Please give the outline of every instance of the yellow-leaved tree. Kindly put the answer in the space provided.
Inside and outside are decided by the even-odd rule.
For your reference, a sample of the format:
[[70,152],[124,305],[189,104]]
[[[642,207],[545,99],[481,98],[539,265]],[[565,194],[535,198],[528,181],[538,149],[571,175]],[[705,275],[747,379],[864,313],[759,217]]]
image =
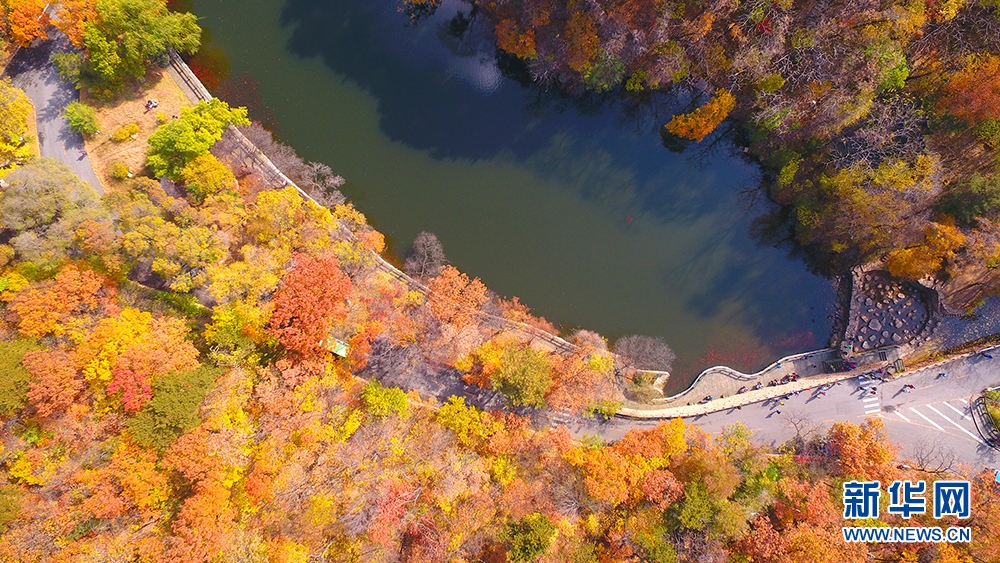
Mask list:
[[890,253],[887,262],[888,269],[893,276],[902,277],[917,280],[932,274],[942,268],[945,260],[954,256],[956,251],[964,244],[966,237],[956,226],[949,216],[939,222],[932,222],[925,231],[923,243]]
[[734,96],[724,89],[718,89],[707,103],[689,114],[675,115],[665,127],[672,134],[699,142],[716,128],[729,114],[735,106],[736,101]]
[[0,82],[0,167],[6,167],[12,164],[21,162],[30,155],[30,146],[26,140],[27,127],[27,119],[32,109],[32,105],[24,92],[13,85],[9,78],[4,77]]

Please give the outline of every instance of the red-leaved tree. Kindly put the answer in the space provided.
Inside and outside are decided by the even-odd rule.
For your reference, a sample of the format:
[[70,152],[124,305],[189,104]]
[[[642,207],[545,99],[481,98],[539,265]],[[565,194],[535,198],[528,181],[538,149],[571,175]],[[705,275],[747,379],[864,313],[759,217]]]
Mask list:
[[343,301],[351,288],[350,280],[338,268],[336,258],[332,256],[315,257],[300,254],[295,257],[295,267],[287,273],[273,300],[274,310],[268,330],[287,348],[305,355],[312,355],[321,351],[323,342],[327,335],[331,322],[343,319],[347,311]]

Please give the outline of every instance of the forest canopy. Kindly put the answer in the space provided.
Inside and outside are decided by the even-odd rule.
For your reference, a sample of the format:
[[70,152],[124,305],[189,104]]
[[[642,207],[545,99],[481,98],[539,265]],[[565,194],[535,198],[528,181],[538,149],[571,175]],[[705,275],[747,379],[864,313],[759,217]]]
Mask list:
[[[978,296],[1000,287],[1000,274],[993,266],[1000,255],[997,207],[958,195],[997,179],[1000,143],[1000,7],[989,1],[934,2],[921,0],[803,2],[756,0],[664,3],[645,0],[514,0],[475,2],[495,30],[498,47],[521,62],[536,83],[574,93],[614,91],[639,103],[651,91],[673,90],[689,94],[691,102],[665,123],[665,135],[700,141],[726,121],[732,125],[723,129],[765,166],[764,188],[785,209],[761,222],[776,240],[791,238],[808,249],[821,269],[830,272],[919,246],[894,273],[907,278],[939,280],[943,305],[960,310]],[[943,253],[925,235],[934,224],[945,225],[958,218],[962,242]]]

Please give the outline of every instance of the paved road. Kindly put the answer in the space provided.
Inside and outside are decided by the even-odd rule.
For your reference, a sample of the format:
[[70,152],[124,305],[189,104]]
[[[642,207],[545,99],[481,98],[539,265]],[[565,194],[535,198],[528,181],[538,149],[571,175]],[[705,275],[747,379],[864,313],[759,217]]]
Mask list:
[[41,156],[57,159],[67,164],[82,179],[89,182],[100,194],[104,192],[87,156],[80,154],[84,147],[83,138],[77,133],[71,132],[61,115],[64,107],[72,101],[79,99],[79,93],[70,83],[61,81],[57,71],[50,61],[51,53],[73,49],[63,34],[54,28],[48,28],[49,39],[35,42],[32,47],[19,49],[7,68],[6,73],[12,80],[15,86],[25,91],[35,107]]
[[[753,431],[757,440],[778,445],[800,434],[823,433],[836,421],[862,422],[866,417],[876,416],[883,419],[890,440],[901,447],[900,458],[950,459],[976,468],[1000,464],[1000,453],[985,445],[970,415],[970,403],[984,388],[1000,385],[1000,350],[992,350],[993,360],[982,354],[957,359],[940,366],[925,369],[888,382],[865,382],[852,378],[828,389],[824,395],[813,389],[784,400],[764,401],[684,420],[714,434],[725,426],[741,420]],[[565,423],[574,435],[598,434],[608,440],[616,440],[629,429],[654,427],[657,422],[615,419],[605,424],[566,418],[552,422]],[[904,391],[904,385],[912,385],[917,389]],[[870,393],[871,386],[878,388],[875,394]]]

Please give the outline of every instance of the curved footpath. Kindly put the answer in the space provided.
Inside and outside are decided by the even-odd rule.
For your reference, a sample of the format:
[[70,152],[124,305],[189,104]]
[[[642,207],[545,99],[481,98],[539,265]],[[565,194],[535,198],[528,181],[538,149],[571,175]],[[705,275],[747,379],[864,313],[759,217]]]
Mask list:
[[[842,421],[860,423],[869,416],[882,418],[889,439],[900,447],[900,457],[931,466],[943,463],[962,463],[976,467],[1000,464],[1000,453],[985,443],[971,409],[972,403],[985,388],[1000,386],[1000,349],[991,348],[984,351],[974,352],[893,377],[884,382],[859,380],[857,370],[849,374],[836,374],[841,379],[820,383],[819,379],[782,386],[783,395],[769,394],[768,398],[739,395],[746,401],[709,412],[678,414],[688,423],[712,433],[719,433],[728,425],[742,421],[761,442],[778,445],[799,435],[805,437],[825,432],[832,423]],[[604,422],[580,418],[564,422],[576,438],[593,433],[609,441],[616,440],[631,429],[653,427],[663,421],[617,418]],[[801,390],[796,396],[785,398],[791,389]],[[818,385],[830,385],[823,395]],[[915,390],[904,389],[905,385],[913,385]]]

